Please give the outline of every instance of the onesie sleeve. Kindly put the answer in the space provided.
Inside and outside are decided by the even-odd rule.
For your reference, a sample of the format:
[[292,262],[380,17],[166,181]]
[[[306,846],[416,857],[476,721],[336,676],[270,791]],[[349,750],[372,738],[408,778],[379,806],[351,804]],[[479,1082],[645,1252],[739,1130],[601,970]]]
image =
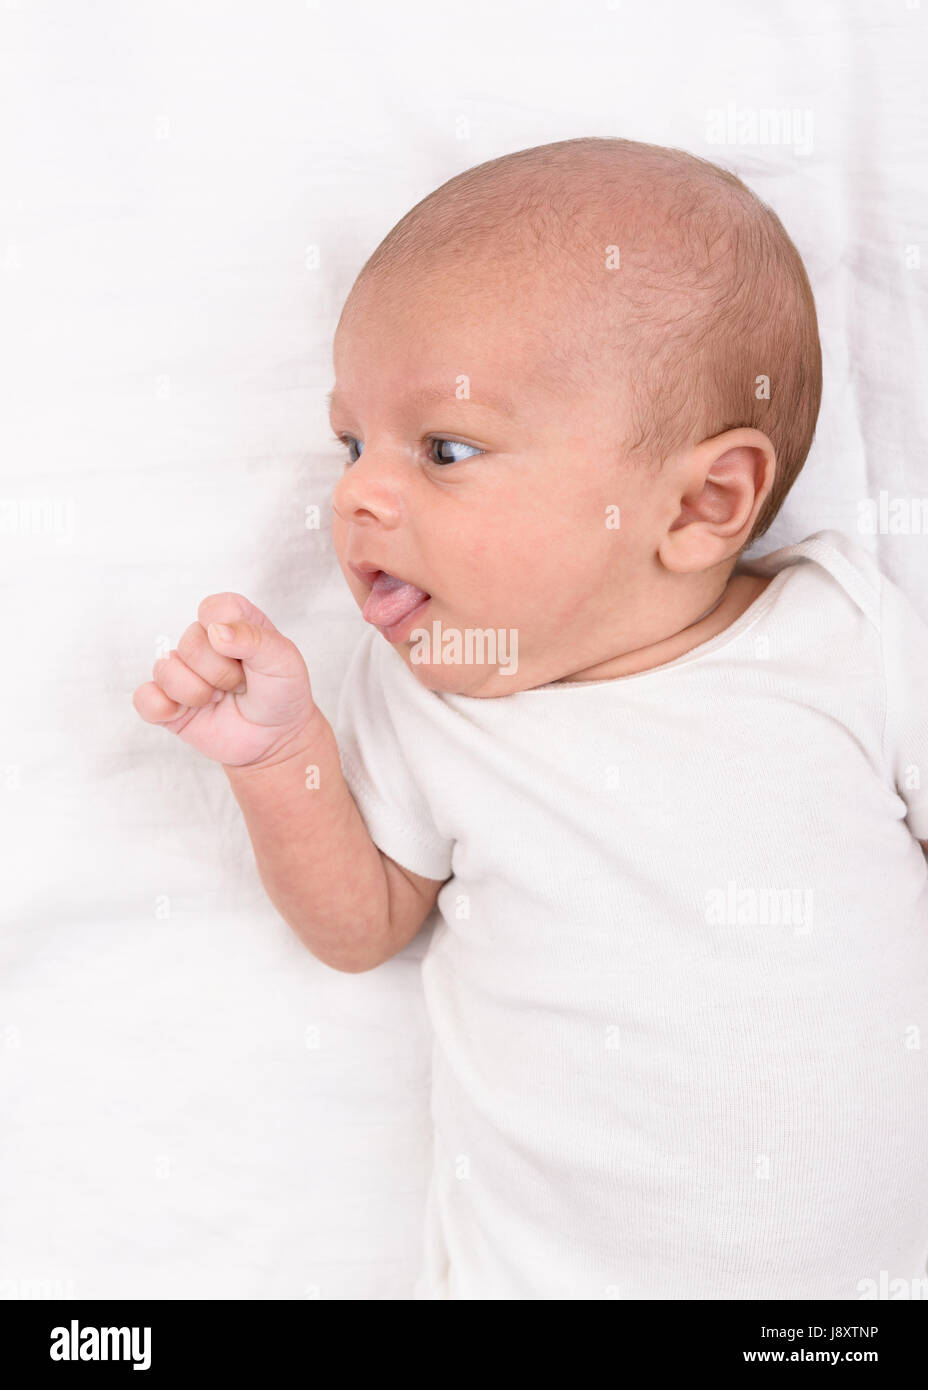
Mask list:
[[419,875],[443,881],[450,877],[453,843],[439,832],[414,764],[420,747],[419,732],[425,732],[430,701],[439,697],[419,686],[411,672],[379,633],[372,629],[365,633],[350,661],[340,693],[334,726],[343,774],[375,844],[399,865]]
[[894,780],[895,788],[907,807],[906,824],[918,840],[928,839],[928,626],[906,594],[884,574],[881,580],[881,617],[880,624],[886,699],[883,750]]

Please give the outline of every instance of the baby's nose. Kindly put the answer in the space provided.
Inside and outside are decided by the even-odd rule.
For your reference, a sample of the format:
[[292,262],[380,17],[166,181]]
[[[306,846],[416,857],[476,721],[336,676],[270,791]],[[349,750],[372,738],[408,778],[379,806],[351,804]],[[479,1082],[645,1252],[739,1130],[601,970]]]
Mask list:
[[333,493],[332,504],[335,512],[343,521],[356,524],[371,524],[375,522],[387,527],[395,527],[401,523],[407,512],[406,490],[392,467],[384,465],[370,455],[370,451],[366,449],[357,461],[346,468]]

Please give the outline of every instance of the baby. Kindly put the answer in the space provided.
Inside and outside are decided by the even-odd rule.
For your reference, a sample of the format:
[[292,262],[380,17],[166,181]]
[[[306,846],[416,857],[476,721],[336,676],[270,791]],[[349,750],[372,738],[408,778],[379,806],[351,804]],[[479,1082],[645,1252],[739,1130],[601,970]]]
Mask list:
[[928,783],[928,628],[862,545],[828,529],[748,563],[741,553],[775,518],[808,453],[820,404],[821,358],[813,296],[799,255],[775,214],[730,173],[680,150],[592,137],[523,150],[459,174],[415,206],[371,255],[350,292],[335,334],[331,425],[348,454],[333,497],[335,551],[368,625],[345,679],[334,729],[316,704],[299,650],[243,595],[215,593],[133,699],[138,712],[223,764],[246,821],[262,882],[277,909],[317,959],[340,971],[369,971],[404,949],[438,906],[422,973],[433,1047],[434,1162],[416,1299],[859,1299],[888,1284],[918,1298],[928,1256],[928,957]]

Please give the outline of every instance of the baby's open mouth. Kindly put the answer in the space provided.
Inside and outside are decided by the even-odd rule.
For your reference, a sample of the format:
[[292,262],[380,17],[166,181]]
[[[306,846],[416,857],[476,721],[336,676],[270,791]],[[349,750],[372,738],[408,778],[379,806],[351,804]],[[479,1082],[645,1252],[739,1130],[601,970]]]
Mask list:
[[365,577],[372,582],[372,588],[362,610],[364,620],[380,628],[391,627],[403,620],[431,596],[425,591],[410,583],[381,570]]

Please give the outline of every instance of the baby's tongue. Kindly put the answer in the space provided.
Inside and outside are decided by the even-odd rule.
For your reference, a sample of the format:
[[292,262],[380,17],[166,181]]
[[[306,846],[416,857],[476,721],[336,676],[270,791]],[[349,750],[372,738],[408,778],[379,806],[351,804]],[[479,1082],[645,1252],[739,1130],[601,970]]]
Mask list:
[[372,589],[362,609],[362,616],[364,620],[376,626],[389,626],[399,621],[414,609],[428,595],[413,585],[380,571],[374,579]]

